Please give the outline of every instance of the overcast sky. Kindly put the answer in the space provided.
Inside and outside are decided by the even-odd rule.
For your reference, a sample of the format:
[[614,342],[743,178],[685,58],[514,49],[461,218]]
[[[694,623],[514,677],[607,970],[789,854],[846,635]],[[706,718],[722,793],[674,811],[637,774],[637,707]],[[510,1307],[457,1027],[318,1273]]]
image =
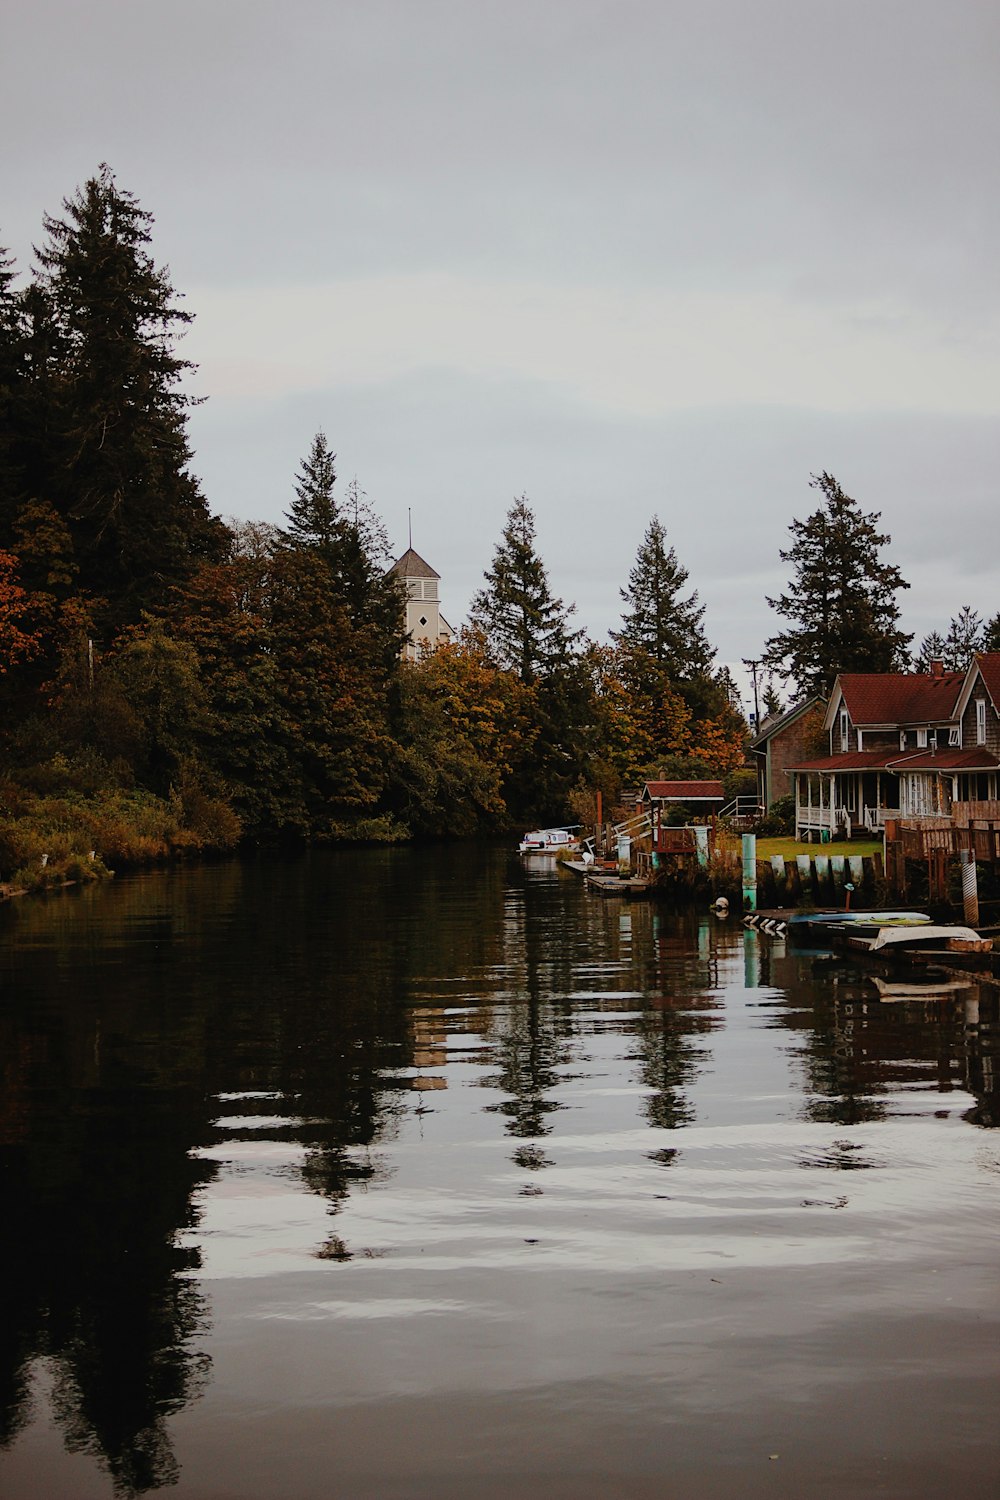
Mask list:
[[998,277],[1000,273],[1000,6],[987,0],[608,0],[38,0],[6,8],[0,77],[0,129],[5,144],[0,236],[26,270],[42,219],[105,161],[156,218],[153,249],[197,319],[182,349],[199,366],[190,432],[206,496],[218,514],[281,521],[296,469],[320,426],[336,451],[343,486],[356,475],[402,551],[412,507],[414,547],[441,573],[443,611],[457,626],[488,565],[513,498],[528,495],[552,585],[598,639],[619,621],[621,587],[652,514],[658,513],[706,608],[705,627],[723,662],[756,655],[779,623],[764,602],[784,585],[789,522],[815,508],[808,475],[826,469],[892,534],[891,556],[913,587],[902,598],[904,627],[921,637],[969,603],[986,617],[1000,608]]

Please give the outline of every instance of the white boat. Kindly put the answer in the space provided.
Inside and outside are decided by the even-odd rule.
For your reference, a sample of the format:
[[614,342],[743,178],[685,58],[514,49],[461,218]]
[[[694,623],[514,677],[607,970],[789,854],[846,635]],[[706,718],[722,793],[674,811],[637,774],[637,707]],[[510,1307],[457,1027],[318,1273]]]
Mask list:
[[565,828],[550,828],[530,831],[523,836],[519,844],[519,853],[523,855],[549,855],[554,856],[560,852],[579,848],[580,840],[572,830]]
[[934,945],[936,949],[955,952],[992,952],[992,938],[983,938],[973,929],[962,926],[929,924],[911,928],[897,927],[881,928],[871,945],[870,952],[880,953],[891,947],[899,949],[913,949],[927,945]]

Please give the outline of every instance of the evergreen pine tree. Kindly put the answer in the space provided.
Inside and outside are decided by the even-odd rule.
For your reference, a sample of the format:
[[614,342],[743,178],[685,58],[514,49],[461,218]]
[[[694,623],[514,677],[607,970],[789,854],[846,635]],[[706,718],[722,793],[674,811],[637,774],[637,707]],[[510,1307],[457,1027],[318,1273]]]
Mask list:
[[914,658],[914,666],[916,671],[922,673],[930,672],[932,663],[936,661],[944,663],[945,659],[946,645],[945,639],[940,632],[935,630],[924,637]]
[[324,565],[329,575],[331,594],[356,631],[363,633],[385,672],[393,670],[405,639],[404,620],[405,598],[400,580],[385,569],[390,553],[385,530],[356,479],[349,485],[345,503],[341,505],[334,494],[336,456],[331,450],[324,432],[318,431],[296,477],[296,494],[288,509],[288,527],[283,539],[292,547],[307,550]]
[[474,596],[470,609],[470,623],[482,631],[493,658],[500,666],[516,672],[522,682],[530,684],[546,676],[569,656],[582,632],[569,630],[568,619],[573,609],[551,594],[544,564],[536,550],[534,515],[524,494],[510,507],[500,543],[496,546],[492,564],[485,575],[485,586]]
[[1000,610],[984,626],[981,649],[986,652],[1000,652]]
[[775,719],[784,713],[784,705],[776,686],[769,677],[765,682],[761,697],[764,719]]
[[676,681],[685,681],[709,672],[714,653],[705,636],[702,621],[706,609],[698,603],[697,590],[685,598],[680,595],[688,580],[688,571],[679,563],[674,547],[666,547],[666,530],[655,515],[649,525],[629,575],[628,586],[619,591],[628,608],[623,615],[622,629],[611,637],[622,646],[645,652]]
[[342,527],[334,496],[336,454],[331,451],[324,432],[320,430],[313,439],[310,450],[295,478],[295,499],[289,504],[287,537],[293,544],[315,548],[324,559],[333,565]]
[[152,215],[140,208],[134,196],[119,189],[108,165],[64,204],[65,218],[45,216],[46,244],[38,252],[38,287],[50,302],[56,339],[58,398],[51,406],[47,447],[51,460],[45,486],[33,497],[51,500],[73,527],[82,587],[108,601],[108,621],[113,627],[137,618],[143,609],[164,599],[173,583],[188,576],[199,560],[220,554],[225,544],[225,528],[211,517],[191,471],[185,418],[192,399],[178,388],[191,364],[176,357],[172,346],[192,316],[178,308],[167,271],[156,267],[148,251]]
[[956,616],[950,621],[948,633],[945,639],[943,655],[946,668],[950,671],[966,671],[977,651],[982,650],[985,631],[979,614],[968,605],[964,605]]
[[779,555],[793,566],[794,576],[790,590],[766,602],[792,623],[789,629],[772,636],[766,643],[765,664],[785,680],[793,679],[802,694],[828,693],[838,672],[884,672],[902,669],[907,659],[907,647],[912,638],[897,627],[900,613],[895,594],[908,586],[897,568],[881,559],[879,550],[892,540],[878,529],[879,513],[863,513],[855,500],[846,495],[834,477],[825,472],[810,479],[811,487],[821,492],[824,503],[803,522],[792,521],[793,545]]

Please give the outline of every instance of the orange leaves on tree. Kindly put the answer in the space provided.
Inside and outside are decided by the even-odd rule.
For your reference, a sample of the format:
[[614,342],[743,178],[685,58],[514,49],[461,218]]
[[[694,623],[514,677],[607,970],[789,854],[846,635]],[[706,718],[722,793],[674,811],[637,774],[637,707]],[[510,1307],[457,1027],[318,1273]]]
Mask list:
[[37,655],[41,648],[41,632],[30,624],[33,612],[32,598],[18,581],[19,567],[18,559],[10,552],[0,551],[0,674],[7,672],[10,668]]

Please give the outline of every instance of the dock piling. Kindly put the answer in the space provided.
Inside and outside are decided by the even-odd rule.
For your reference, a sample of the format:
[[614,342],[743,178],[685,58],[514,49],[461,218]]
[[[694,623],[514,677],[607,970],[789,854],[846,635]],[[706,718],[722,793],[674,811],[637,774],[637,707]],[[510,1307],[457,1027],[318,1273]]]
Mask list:
[[978,928],[980,920],[978,890],[977,870],[974,849],[960,849],[959,854],[961,873],[964,919],[969,927]]
[[757,898],[756,841],[756,834],[745,832],[742,836],[742,877],[744,910],[755,911]]

